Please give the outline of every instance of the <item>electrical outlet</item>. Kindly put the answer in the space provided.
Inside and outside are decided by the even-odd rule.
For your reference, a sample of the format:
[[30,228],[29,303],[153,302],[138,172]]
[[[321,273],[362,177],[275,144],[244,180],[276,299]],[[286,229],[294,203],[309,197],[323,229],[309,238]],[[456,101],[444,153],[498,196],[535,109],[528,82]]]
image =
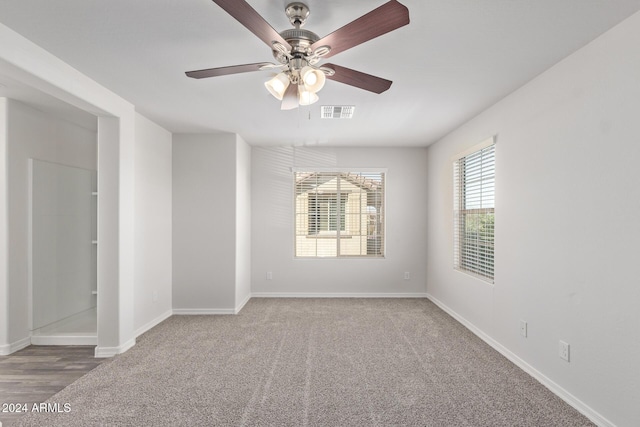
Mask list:
[[524,337],[527,337],[527,322],[523,320],[520,320],[520,335]]
[[267,272],[266,275],[266,280],[272,280],[273,278],[272,272]]
[[404,272],[404,280],[410,280],[411,276],[410,278],[410,272]]
[[570,346],[569,344],[565,342],[560,340],[559,343],[559,357],[568,362],[569,362],[570,356]]

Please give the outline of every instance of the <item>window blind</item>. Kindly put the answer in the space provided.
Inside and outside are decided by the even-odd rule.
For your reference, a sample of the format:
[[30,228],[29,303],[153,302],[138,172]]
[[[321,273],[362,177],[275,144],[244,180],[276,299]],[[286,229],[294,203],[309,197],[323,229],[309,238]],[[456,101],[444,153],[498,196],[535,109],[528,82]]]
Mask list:
[[294,203],[295,231],[295,257],[384,257],[384,220],[385,172],[344,172],[322,171],[294,171],[295,199]]
[[454,161],[454,268],[477,276],[492,283],[494,278],[494,242],[495,220],[495,143]]

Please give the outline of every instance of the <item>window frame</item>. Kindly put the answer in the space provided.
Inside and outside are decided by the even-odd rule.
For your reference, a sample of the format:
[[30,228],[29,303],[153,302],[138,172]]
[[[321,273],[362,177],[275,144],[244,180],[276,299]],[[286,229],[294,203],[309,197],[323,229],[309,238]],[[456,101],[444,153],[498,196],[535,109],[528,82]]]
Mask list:
[[[291,168],[293,184],[293,251],[294,259],[306,260],[321,259],[384,259],[386,255],[386,193],[388,172],[386,168],[324,168],[310,167],[308,168]],[[333,174],[338,178],[343,174],[380,174],[382,183],[381,188],[377,190],[380,196],[379,202],[381,209],[374,214],[376,220],[375,231],[371,234],[374,238],[373,248],[378,253],[370,254],[362,254],[363,250],[367,252],[367,247],[360,246],[360,254],[348,255],[341,253],[341,245],[344,241],[352,239],[364,239],[369,244],[370,223],[372,214],[362,210],[356,213],[349,213],[345,208],[343,212],[342,199],[353,193],[349,191],[340,189],[335,195],[340,194],[340,199],[336,205],[339,213],[337,216],[339,220],[344,221],[340,224],[340,230],[321,231],[316,234],[309,233],[308,225],[306,234],[299,234],[299,215],[310,215],[310,211],[304,212],[299,211],[297,174],[322,174],[326,175]],[[335,255],[318,255],[317,248],[312,256],[299,253],[298,242],[299,237],[321,240],[335,240]],[[355,234],[349,233],[346,224],[350,221],[347,217],[361,217],[366,216],[364,226],[366,230],[365,235],[360,232]],[[359,218],[358,228],[363,229],[363,219]]]
[[[453,268],[457,271],[470,275],[493,285],[495,278],[495,188],[496,136],[489,138],[454,157],[453,166]],[[474,237],[469,237],[468,224],[473,221]],[[467,183],[467,169],[472,170],[468,173],[478,182]],[[471,169],[467,166],[467,161],[471,161]]]

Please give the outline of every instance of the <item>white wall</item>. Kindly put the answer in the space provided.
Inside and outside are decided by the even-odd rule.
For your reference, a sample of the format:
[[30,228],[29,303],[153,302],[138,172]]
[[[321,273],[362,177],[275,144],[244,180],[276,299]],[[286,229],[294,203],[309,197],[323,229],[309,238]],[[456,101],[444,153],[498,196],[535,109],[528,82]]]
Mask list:
[[236,285],[235,310],[238,311],[247,302],[251,295],[251,147],[243,141],[241,137],[237,136],[236,147],[236,242],[235,250],[236,250],[235,260],[236,264]]
[[[252,158],[252,294],[257,295],[333,294],[382,295],[424,295],[426,288],[426,222],[427,200],[425,185],[427,174],[427,149],[421,148],[254,148]],[[382,259],[295,259],[293,250],[294,238],[293,207],[294,196],[292,167],[387,168],[386,207],[386,257]],[[410,272],[411,280],[404,280],[404,272]],[[272,272],[272,280],[266,280],[266,272]]]
[[[429,148],[428,175],[429,208],[428,293],[513,358],[602,425],[640,426],[640,342],[637,328],[640,323],[637,243],[640,239],[640,227],[636,212],[640,211],[640,120],[640,57],[637,46],[640,39],[640,14],[636,14]],[[451,156],[496,133],[496,275],[494,287],[452,269],[452,175]],[[558,340],[571,344],[570,364],[558,358]],[[530,334],[526,339],[519,335],[519,319],[527,320]]]
[[96,295],[92,293],[97,290],[96,253],[97,247],[91,242],[97,240],[96,225],[96,205],[97,199],[92,193],[96,191],[96,171],[33,159],[29,163],[28,181],[29,185],[29,224],[30,232],[27,238],[30,243],[28,257],[30,261],[28,268],[32,319],[31,330],[35,330],[74,315],[96,307]]
[[9,319],[9,314],[7,305],[9,296],[8,291],[8,214],[7,208],[8,194],[8,179],[7,147],[8,143],[7,139],[8,111],[8,98],[0,98],[0,356],[11,353],[10,342],[8,337]]
[[237,142],[235,134],[202,135],[173,135],[173,308],[178,312],[187,310],[203,312],[233,312],[235,308],[236,290],[236,192]]
[[81,128],[75,125],[34,109],[18,101],[8,100],[8,221],[9,225],[8,240],[9,249],[8,254],[8,287],[9,344],[28,338],[30,334],[29,326],[28,265],[29,194],[28,181],[29,176],[28,159],[32,158],[87,169],[96,169],[96,131]]
[[135,286],[134,297],[135,303],[134,326],[137,336],[170,315],[172,307],[172,149],[172,134],[139,114],[136,114],[135,177]]
[[98,116],[98,296],[98,345],[96,349],[96,357],[106,357],[123,352],[135,344],[133,324],[134,302],[134,283],[133,254],[135,243],[135,237],[133,232],[134,214],[134,169],[133,154],[135,146],[135,118],[127,114],[120,117]]

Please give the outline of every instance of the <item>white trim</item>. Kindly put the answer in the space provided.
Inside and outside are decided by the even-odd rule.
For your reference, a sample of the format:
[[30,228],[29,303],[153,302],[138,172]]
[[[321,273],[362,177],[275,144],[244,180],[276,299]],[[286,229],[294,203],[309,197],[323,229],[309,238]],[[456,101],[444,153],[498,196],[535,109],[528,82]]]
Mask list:
[[8,221],[8,205],[7,207],[8,196],[8,98],[4,97],[0,97],[0,355],[6,355],[11,353],[11,344],[8,343],[9,339],[9,302],[8,255],[9,248],[8,237],[9,228]]
[[102,347],[96,346],[94,354],[96,358],[108,358],[125,352],[134,346],[136,342],[135,338],[131,339],[122,345],[117,347]]
[[235,309],[212,309],[203,308],[199,309],[174,309],[173,312],[174,315],[230,315],[236,314]]
[[0,356],[4,356],[9,355],[24,348],[28,347],[31,343],[31,337],[27,337],[12,343],[4,345],[0,345]]
[[199,308],[201,309],[173,309],[173,315],[237,315],[253,296],[253,294],[250,294],[245,297],[245,299],[233,309]]
[[496,134],[469,148],[461,152],[454,155],[451,159],[452,163],[470,154],[474,153],[492,145],[497,142],[497,134]]
[[159,324],[173,315],[173,311],[171,309],[157,317],[144,325],[135,330],[133,335],[137,338],[138,337]]
[[615,424],[608,420],[603,416],[532,366],[498,342],[460,315],[433,296],[427,293],[427,298],[444,311],[497,351],[513,363],[531,376],[572,407],[596,424],[601,427],[615,427]]
[[27,243],[27,299],[28,303],[27,305],[28,327],[31,332],[34,329],[33,324],[33,180],[34,158],[28,158],[28,181],[27,185],[28,193],[28,212]]
[[97,345],[97,335],[85,335],[63,334],[57,335],[33,335],[31,338],[31,344],[35,345]]
[[242,309],[248,302],[252,297],[252,295],[250,292],[245,298],[235,309],[235,310],[234,314],[238,314]]
[[454,265],[453,270],[458,273],[471,277],[476,280],[478,280],[485,284],[490,286],[493,288],[495,285],[495,278],[491,279],[488,278],[480,274],[467,270],[460,268],[459,268]]
[[252,297],[257,298],[427,298],[428,293],[316,293],[294,292],[259,292],[255,293],[252,293]]

